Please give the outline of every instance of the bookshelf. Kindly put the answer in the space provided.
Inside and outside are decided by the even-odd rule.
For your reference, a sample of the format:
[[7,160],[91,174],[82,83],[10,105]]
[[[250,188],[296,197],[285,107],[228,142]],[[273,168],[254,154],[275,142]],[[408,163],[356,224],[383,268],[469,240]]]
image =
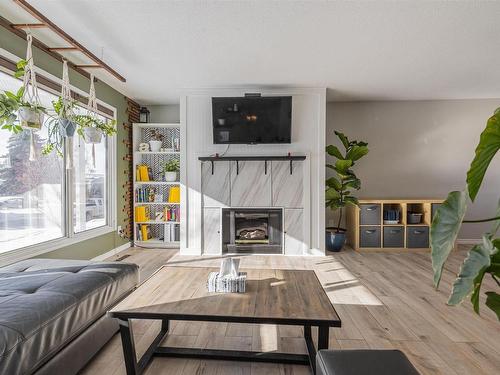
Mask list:
[[359,206],[348,205],[346,212],[347,243],[355,250],[368,251],[373,250],[402,251],[429,251],[430,243],[430,228],[435,211],[442,203],[443,199],[359,199]]
[[[181,124],[157,123],[134,123],[133,128],[133,151],[134,209],[134,246],[161,248],[178,248],[180,244],[181,205],[180,200],[180,171],[178,171],[175,181],[166,181],[164,171],[165,164],[170,161],[175,160],[181,165]],[[160,151],[153,150],[150,141],[161,140]],[[144,144],[149,146],[144,150]]]

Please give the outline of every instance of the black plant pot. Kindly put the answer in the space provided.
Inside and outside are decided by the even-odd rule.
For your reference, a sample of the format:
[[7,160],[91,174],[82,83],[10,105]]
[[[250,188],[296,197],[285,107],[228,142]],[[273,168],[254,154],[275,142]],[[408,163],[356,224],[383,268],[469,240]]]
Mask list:
[[338,228],[326,228],[326,247],[328,251],[338,252],[344,247],[346,238],[345,235],[346,230],[342,228],[336,229]]

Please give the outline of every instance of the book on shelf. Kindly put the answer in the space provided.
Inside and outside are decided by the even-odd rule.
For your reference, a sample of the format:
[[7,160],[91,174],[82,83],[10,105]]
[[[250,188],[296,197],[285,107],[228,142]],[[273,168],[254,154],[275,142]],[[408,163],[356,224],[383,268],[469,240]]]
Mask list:
[[171,203],[180,203],[180,187],[178,186],[171,186],[169,189],[169,193],[168,202]]
[[150,230],[149,225],[143,224],[139,225],[137,225],[137,228],[136,237],[138,241],[148,241],[150,238]]
[[180,218],[180,211],[179,207],[165,207],[164,210],[164,216],[163,216],[165,221],[169,222],[171,221],[178,222]]

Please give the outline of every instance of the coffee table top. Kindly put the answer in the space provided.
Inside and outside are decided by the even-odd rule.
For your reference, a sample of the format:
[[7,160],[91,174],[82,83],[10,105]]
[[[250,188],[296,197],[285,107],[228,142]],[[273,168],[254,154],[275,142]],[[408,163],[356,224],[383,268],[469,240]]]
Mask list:
[[268,323],[298,325],[317,325],[340,326],[341,321],[315,274],[314,271],[300,270],[241,269],[247,273],[246,293],[208,293],[206,284],[209,273],[219,269],[213,268],[163,266],[154,274],[109,312],[111,316],[124,319],[158,319],[212,321],[251,323]]

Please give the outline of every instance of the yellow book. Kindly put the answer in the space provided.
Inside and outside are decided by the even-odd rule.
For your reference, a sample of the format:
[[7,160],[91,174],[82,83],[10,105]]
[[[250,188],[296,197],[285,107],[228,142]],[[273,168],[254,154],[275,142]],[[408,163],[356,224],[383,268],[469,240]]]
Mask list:
[[171,203],[180,203],[180,187],[178,186],[171,186],[169,190],[169,195],[168,202]]
[[146,208],[145,206],[137,206],[135,209],[136,222],[142,222],[147,221]]
[[149,239],[148,235],[149,237],[148,225],[141,225],[141,229],[142,239],[144,241],[150,240]]
[[139,171],[140,181],[149,181],[148,165],[141,165],[137,168],[139,168]]

